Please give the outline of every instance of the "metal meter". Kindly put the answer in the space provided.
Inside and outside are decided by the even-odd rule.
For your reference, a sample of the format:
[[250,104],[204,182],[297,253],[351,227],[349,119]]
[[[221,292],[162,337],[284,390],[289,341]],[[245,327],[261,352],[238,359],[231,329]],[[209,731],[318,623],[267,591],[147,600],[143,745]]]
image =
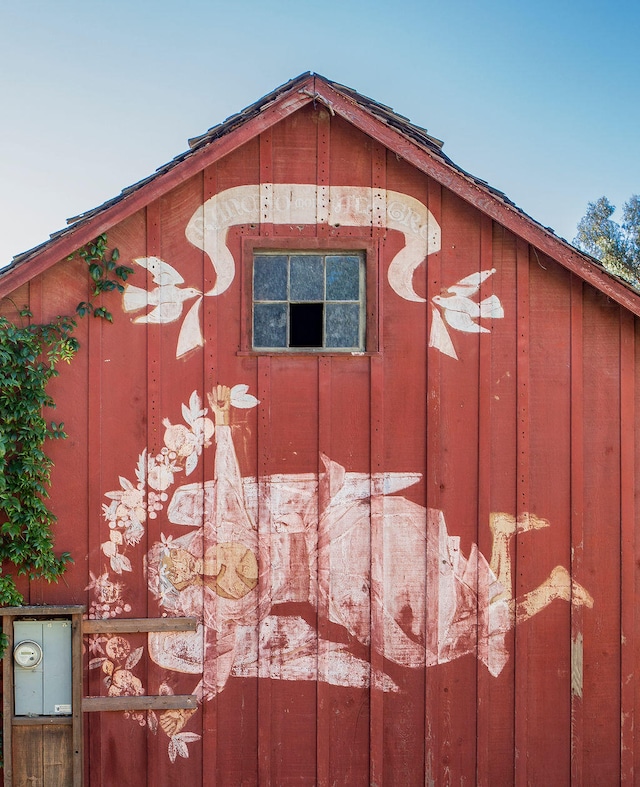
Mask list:
[[14,620],[14,670],[15,716],[37,716],[70,715],[72,711],[72,629],[71,620],[65,619],[39,618],[41,619]]
[[14,649],[14,659],[17,665],[25,669],[31,669],[37,667],[42,660],[43,654],[41,646],[36,642],[32,640],[24,640],[16,645]]

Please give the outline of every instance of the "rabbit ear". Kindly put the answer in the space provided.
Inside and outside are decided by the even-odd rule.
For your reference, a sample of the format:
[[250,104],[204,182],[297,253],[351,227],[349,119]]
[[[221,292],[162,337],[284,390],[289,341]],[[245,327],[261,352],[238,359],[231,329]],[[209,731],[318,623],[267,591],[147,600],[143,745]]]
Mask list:
[[326,500],[331,500],[336,496],[343,486],[346,472],[344,467],[338,463],[330,459],[325,455],[321,453],[320,457],[325,469],[325,473],[321,475],[321,481],[322,489],[326,496]]

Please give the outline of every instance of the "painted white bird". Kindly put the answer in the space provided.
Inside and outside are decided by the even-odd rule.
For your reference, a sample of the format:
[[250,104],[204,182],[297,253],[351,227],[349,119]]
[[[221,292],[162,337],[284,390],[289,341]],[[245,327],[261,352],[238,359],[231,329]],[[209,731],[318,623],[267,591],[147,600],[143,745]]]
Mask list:
[[497,269],[491,269],[472,274],[464,278],[446,290],[450,295],[440,295],[433,297],[432,302],[442,309],[444,318],[450,326],[460,331],[473,333],[490,332],[487,328],[480,325],[477,320],[483,318],[504,318],[504,311],[500,301],[496,295],[492,295],[478,303],[470,299],[479,291],[480,285]]
[[134,285],[126,285],[123,297],[123,309],[127,312],[136,311],[149,306],[155,307],[147,314],[135,318],[134,323],[149,323],[154,324],[169,323],[178,319],[182,314],[184,302],[194,297],[202,295],[201,291],[192,287],[181,288],[177,285],[184,283],[184,279],[171,265],[157,257],[152,256],[133,259],[136,263],[150,272],[157,287],[150,291]]
[[[504,318],[504,311],[498,296],[492,295],[479,303],[472,301],[471,297],[477,294],[482,283],[497,270],[493,268],[469,275],[447,289],[445,293],[432,298],[432,302],[441,309],[445,320],[451,327],[464,332],[474,333],[489,332],[487,328],[480,325],[477,321],[482,318]],[[429,346],[457,360],[458,357],[446,326],[437,308],[432,308],[432,317]]]

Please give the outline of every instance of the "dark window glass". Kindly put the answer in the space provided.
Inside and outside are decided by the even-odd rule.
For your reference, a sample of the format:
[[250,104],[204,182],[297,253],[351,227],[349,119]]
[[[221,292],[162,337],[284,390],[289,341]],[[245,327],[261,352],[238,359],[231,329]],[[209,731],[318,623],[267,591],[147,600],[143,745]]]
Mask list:
[[324,304],[320,303],[293,303],[289,306],[290,329],[289,347],[300,347],[319,348],[323,347],[323,326]]
[[359,301],[359,282],[360,258],[351,256],[327,256],[326,261],[326,300],[344,300]]
[[308,350],[357,351],[365,348],[364,254],[312,253],[297,252],[293,254],[260,252],[254,255],[253,280],[253,347],[257,349],[287,350]]
[[254,346],[266,348],[270,347],[279,348],[287,348],[287,309],[286,304],[266,304],[254,304]]
[[322,301],[324,297],[324,259],[319,256],[305,255],[307,256],[291,256],[290,261],[290,285],[289,300],[294,301]]
[[287,299],[287,256],[255,256],[254,261],[254,301],[282,301]]

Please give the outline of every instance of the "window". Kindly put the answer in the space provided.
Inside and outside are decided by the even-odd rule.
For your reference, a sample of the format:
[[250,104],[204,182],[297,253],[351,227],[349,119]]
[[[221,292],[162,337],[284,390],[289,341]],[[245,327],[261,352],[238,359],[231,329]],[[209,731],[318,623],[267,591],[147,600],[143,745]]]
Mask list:
[[253,348],[261,350],[361,351],[365,349],[365,252],[349,252],[322,251],[286,253],[279,251],[255,251],[253,258]]

